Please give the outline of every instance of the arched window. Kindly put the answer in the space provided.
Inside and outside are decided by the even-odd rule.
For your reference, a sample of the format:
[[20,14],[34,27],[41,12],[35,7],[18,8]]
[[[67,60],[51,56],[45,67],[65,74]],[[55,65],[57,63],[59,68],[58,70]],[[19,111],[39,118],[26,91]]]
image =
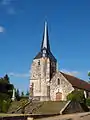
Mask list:
[[40,59],[38,62],[38,65],[40,65]]
[[58,77],[57,84],[60,85],[60,79]]

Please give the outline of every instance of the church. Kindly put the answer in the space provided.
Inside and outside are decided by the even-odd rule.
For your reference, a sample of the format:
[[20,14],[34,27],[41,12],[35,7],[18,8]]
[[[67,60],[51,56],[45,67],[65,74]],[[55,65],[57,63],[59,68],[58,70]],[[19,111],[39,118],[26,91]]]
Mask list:
[[57,60],[52,53],[51,50],[49,41],[48,28],[47,22],[45,22],[45,24],[44,29],[42,42],[40,50],[36,56],[34,58],[32,62],[30,73],[30,99],[34,100],[43,101],[63,101],[67,100],[67,95],[73,91],[76,90],[84,90],[85,97],[88,97],[88,95],[90,91],[90,84],[87,82],[76,77],[62,72],[58,70],[57,65]]

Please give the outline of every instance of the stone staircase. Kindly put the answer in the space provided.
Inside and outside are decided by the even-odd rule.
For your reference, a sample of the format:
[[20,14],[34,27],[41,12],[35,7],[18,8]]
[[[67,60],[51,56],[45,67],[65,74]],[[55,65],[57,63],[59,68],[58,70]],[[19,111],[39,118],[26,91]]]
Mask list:
[[13,113],[14,113],[20,109],[22,105],[23,104],[21,103],[26,104],[28,103],[28,99],[22,99],[19,101],[13,101],[10,106],[7,113],[10,113],[8,114]]
[[[25,108],[25,114],[31,114],[38,110],[43,104],[43,102],[29,102],[24,106]],[[22,107],[20,107],[16,110],[15,111],[14,113],[17,114],[21,114],[22,112]]]
[[34,103],[30,103],[27,107],[26,105],[25,112],[27,114],[32,114],[36,112],[37,110],[38,112],[38,110],[43,104],[43,102],[32,102]]
[[[30,102],[28,100],[24,106],[24,110],[25,112],[23,113],[28,114],[59,114],[60,110],[65,106],[66,102],[61,102],[63,101],[59,102],[51,101],[42,102],[36,101]],[[22,104],[20,102],[15,105],[17,105],[16,109],[14,106],[14,109],[11,105],[11,107],[8,112],[8,113],[21,114],[22,112],[22,105],[19,105],[19,103]],[[11,109],[13,110],[10,110]]]

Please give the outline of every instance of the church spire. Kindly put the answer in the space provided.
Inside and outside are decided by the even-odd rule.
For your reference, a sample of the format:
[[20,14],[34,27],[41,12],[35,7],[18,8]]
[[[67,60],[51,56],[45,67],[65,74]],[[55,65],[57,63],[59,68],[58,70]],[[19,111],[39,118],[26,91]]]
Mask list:
[[52,53],[50,49],[49,39],[48,30],[48,25],[46,21],[45,22],[44,27],[43,38],[41,46],[41,48],[40,52],[36,55],[34,59],[42,58],[43,57],[47,57],[55,61],[56,61],[56,60]]
[[41,52],[43,50],[50,51],[49,36],[48,35],[48,25],[46,21],[45,22],[44,30],[42,43],[41,48]]

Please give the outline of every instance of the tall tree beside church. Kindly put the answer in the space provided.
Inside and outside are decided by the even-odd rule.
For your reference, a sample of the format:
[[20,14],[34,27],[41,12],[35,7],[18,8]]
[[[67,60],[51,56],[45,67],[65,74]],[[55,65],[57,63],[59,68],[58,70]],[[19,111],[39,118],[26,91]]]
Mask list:
[[6,74],[3,79],[4,79],[5,83],[9,84],[10,83],[8,75]]
[[4,77],[0,78],[0,113],[3,112],[5,112],[3,113],[7,112],[9,107],[11,103],[11,99],[14,86],[13,84],[10,84],[8,75],[6,74]]
[[7,74],[2,78],[0,78],[0,83],[4,83],[2,84],[6,83],[4,84],[10,84],[9,78]]

